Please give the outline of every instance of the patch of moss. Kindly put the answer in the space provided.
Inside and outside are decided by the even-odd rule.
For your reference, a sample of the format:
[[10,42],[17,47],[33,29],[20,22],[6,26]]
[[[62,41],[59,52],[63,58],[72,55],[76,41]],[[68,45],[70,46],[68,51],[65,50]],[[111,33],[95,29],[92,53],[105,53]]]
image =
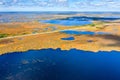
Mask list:
[[28,33],[25,32],[23,33],[22,34],[22,35],[26,35]]
[[90,26],[94,27],[96,25],[94,24],[90,24]]
[[8,36],[8,34],[0,34],[0,38],[3,38]]

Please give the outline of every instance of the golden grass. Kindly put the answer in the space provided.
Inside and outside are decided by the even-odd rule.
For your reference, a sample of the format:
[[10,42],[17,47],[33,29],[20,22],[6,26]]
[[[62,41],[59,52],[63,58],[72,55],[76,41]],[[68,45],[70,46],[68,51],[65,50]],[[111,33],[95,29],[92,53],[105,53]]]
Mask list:
[[[7,42],[9,43],[2,43],[2,41],[6,40],[6,39],[0,40],[0,54],[8,53],[9,52],[22,51],[26,51],[32,49],[37,49],[54,48],[52,49],[61,48],[63,50],[68,50],[74,48],[82,50],[91,51],[108,51],[115,50],[120,51],[120,46],[107,46],[110,44],[115,44],[120,42],[113,39],[107,39],[103,37],[105,36],[93,35],[95,36],[81,35],[73,35],[75,38],[76,39],[72,41],[68,41],[62,40],[60,39],[71,36],[63,33],[58,32],[54,32],[52,33],[39,34],[28,36],[24,36],[13,38],[7,39],[8,40]],[[0,33],[7,33],[12,34],[10,35],[16,34],[16,35],[24,33],[29,34],[31,33],[33,28],[40,28],[44,30],[44,28],[48,28],[48,26],[54,26],[51,24],[39,24],[36,22],[30,22],[28,23],[17,23],[11,24],[13,23],[4,24],[0,24],[0,27],[1,29],[4,28],[5,24],[7,27],[9,26],[16,25],[16,24],[20,26],[16,28],[6,28],[5,27],[4,31],[0,30]],[[116,36],[116,34],[119,39],[120,35],[120,31],[119,24],[115,26],[111,25],[108,25],[106,28],[106,23],[102,24],[95,24],[94,28],[89,25],[83,26],[76,26],[68,27],[57,25],[53,25],[56,26],[57,26],[57,30],[72,29],[83,30],[99,32],[98,31],[108,32],[112,33],[113,36]],[[38,31],[38,33],[43,32],[51,31],[51,29],[46,30],[48,31]],[[91,40],[94,42],[89,42],[86,40]],[[115,32],[114,29],[115,29],[119,30]],[[9,40],[12,40],[12,42],[9,42]],[[110,23],[108,24],[113,24],[111,23]],[[100,27],[102,28],[97,28]]]

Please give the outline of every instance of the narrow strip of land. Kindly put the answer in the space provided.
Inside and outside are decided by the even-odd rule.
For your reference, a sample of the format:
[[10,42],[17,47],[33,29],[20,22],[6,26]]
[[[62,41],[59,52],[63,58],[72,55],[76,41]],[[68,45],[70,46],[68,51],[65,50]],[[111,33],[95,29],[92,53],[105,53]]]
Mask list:
[[53,33],[62,31],[67,30],[76,30],[80,28],[73,28],[75,29],[70,29],[58,30],[45,32],[38,33],[32,34],[28,34],[24,35],[14,36],[2,38],[0,40],[6,39],[17,38],[22,37],[35,35],[44,34]]

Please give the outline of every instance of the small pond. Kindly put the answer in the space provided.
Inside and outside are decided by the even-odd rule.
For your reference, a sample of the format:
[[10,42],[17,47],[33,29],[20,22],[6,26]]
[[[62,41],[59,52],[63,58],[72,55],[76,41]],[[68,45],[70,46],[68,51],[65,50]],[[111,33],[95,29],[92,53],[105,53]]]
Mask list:
[[60,38],[63,40],[68,40],[71,41],[76,39],[73,37],[69,37],[65,38]]

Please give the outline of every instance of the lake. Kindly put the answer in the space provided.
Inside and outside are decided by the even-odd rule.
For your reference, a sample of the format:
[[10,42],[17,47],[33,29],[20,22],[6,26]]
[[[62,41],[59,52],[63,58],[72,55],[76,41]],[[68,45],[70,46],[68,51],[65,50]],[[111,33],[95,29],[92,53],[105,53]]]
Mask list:
[[108,21],[119,20],[120,18],[120,17],[115,16],[117,17],[114,16],[110,16],[98,17],[93,17],[81,16],[74,16],[76,17],[71,17],[60,19],[63,20],[68,20],[81,21]]
[[104,32],[97,32],[87,31],[75,30],[62,30],[61,33],[63,33],[73,35],[108,35],[112,33]]
[[120,75],[119,77],[120,71],[120,52],[115,51],[107,52],[103,52],[101,51],[96,53],[94,52],[85,51],[73,49],[66,51],[68,50],[55,49],[57,50],[49,49],[44,49],[40,50],[31,50],[24,52],[16,52],[9,54],[1,55],[0,58],[0,80],[120,80]]
[[85,25],[93,23],[90,21],[76,21],[72,20],[74,21],[70,20],[72,21],[65,19],[67,20],[40,20],[40,22],[44,23],[55,24],[67,26],[74,26],[74,25],[76,26],[81,25]]
[[87,25],[92,23],[92,21],[107,21],[120,20],[120,18],[118,17],[111,17],[113,16],[109,17],[93,17],[81,16],[78,16],[74,17],[69,17],[61,19],[57,19],[47,20],[40,20],[40,22],[45,23],[51,24],[55,24],[67,26],[76,26]]

